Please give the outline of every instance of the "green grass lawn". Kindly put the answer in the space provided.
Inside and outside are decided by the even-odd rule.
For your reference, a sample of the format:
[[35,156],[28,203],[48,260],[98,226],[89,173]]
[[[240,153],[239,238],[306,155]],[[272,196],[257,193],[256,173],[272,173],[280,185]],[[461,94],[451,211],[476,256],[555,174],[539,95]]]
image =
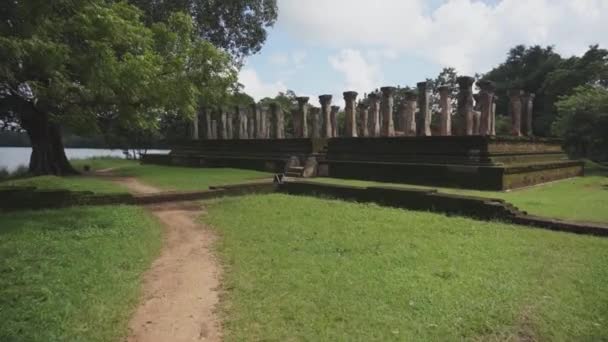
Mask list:
[[595,341],[608,339],[608,266],[608,239],[547,231],[499,223],[489,223],[470,219],[314,198],[273,194],[224,199],[208,202],[208,213],[204,220],[213,225],[222,238],[217,250],[225,264],[223,313],[225,320],[225,334],[228,341],[264,340],[357,341],[553,340],[558,341]]
[[483,191],[449,188],[419,186],[406,184],[382,183],[377,182],[328,178],[315,178],[311,181],[325,183],[358,186],[362,187],[383,185],[400,186],[411,188],[419,188],[436,189],[441,192],[503,199],[528,212],[535,215],[581,221],[588,221],[604,223],[608,223],[608,171],[592,164],[587,164],[588,176],[568,179],[537,186],[508,192],[490,191]]
[[127,190],[122,187],[107,180],[82,176],[69,176],[65,177],[49,176],[39,176],[35,177],[13,179],[0,182],[0,188],[4,187],[19,186],[32,186],[41,189],[64,189],[74,191],[92,191],[98,193],[116,193],[127,192]]
[[140,208],[121,206],[104,206],[30,212],[5,213],[0,216],[0,341],[117,341],[125,337],[129,317],[138,300],[141,276],[159,251],[161,243],[161,226]]
[[75,162],[75,165],[81,166],[87,164],[91,166],[93,170],[115,168],[113,173],[120,176],[134,177],[145,183],[159,187],[168,190],[206,190],[209,186],[244,182],[259,179],[272,177],[271,173],[252,170],[225,168],[195,168],[171,166],[151,165],[142,165],[135,161],[131,161],[116,159],[91,159]]

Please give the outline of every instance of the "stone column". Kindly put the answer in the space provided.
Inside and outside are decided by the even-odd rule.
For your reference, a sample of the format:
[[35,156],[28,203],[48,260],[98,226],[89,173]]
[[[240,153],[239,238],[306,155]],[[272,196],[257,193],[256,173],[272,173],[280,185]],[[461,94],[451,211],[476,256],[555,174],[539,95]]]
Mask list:
[[321,131],[320,112],[320,108],[314,107],[311,108],[312,122],[312,132],[311,137],[317,139],[321,137]]
[[262,125],[262,117],[260,109],[256,103],[252,103],[250,106],[250,109],[253,115],[252,116],[254,124],[254,134],[251,136],[254,138],[261,139],[263,138]]
[[275,102],[271,104],[271,108],[272,116],[275,122],[274,127],[275,131],[274,132],[274,138],[279,139],[283,139],[285,138],[284,131],[284,118],[282,109],[279,103]]
[[219,119],[218,126],[219,124],[218,131],[218,138],[221,139],[228,139],[227,124],[227,114],[224,108],[220,108],[219,111]]
[[248,126],[248,130],[247,128],[248,134],[248,138],[250,139],[254,139],[256,138],[255,133],[255,109],[251,108],[251,104],[247,113],[248,120],[247,118]]
[[239,106],[235,106],[237,121],[237,131],[238,139],[248,139],[247,128],[248,130],[247,120],[247,116],[244,109]]
[[299,138],[308,138],[308,125],[307,121],[308,111],[308,105],[309,97],[297,97],[296,99],[298,103],[298,113],[297,117],[294,117],[294,135]]
[[494,96],[492,104],[491,123],[491,128],[490,126],[491,131],[490,135],[495,136],[496,134],[496,109],[497,105],[496,103],[498,99],[498,97],[496,96]]
[[356,102],[357,92],[351,91],[343,92],[343,96],[345,101],[345,137],[357,137],[357,132],[355,110],[355,106]]
[[393,108],[394,100],[393,98],[396,87],[381,87],[382,97],[381,107],[382,113],[382,122],[381,135],[387,137],[391,137],[395,135],[394,131],[393,114]]
[[532,128],[533,120],[533,105],[535,94],[533,93],[526,93],[521,97],[522,105],[522,134],[526,136],[533,136],[533,126]]
[[359,124],[358,124],[360,136],[364,137],[368,137],[369,135],[369,126],[368,121],[369,123],[368,112],[368,105],[362,102],[363,103],[359,103],[358,107],[359,115]]
[[232,112],[226,112],[226,139],[234,139],[234,116]]
[[206,139],[213,139],[212,124],[212,118],[211,113],[208,109],[206,111],[205,109],[205,114],[206,134]]
[[417,82],[418,94],[418,104],[420,119],[419,121],[421,125],[418,129],[419,129],[419,135],[424,136],[432,136],[431,127],[431,121],[432,115],[430,105],[430,91],[429,87],[428,82]]
[[192,139],[195,140],[199,140],[199,120],[198,113],[195,113],[192,123]]
[[338,106],[331,106],[331,115],[332,137],[338,137],[338,115],[340,107]]
[[440,106],[441,110],[440,119],[440,135],[445,136],[451,136],[451,117],[452,105],[450,97],[451,90],[449,86],[445,85],[441,85],[438,89],[440,97]]
[[417,134],[416,112],[417,110],[418,96],[416,92],[412,91],[407,91],[405,95],[405,103],[403,116],[404,128],[404,136],[416,136]]
[[472,135],[474,126],[473,109],[473,95],[472,86],[475,80],[473,77],[465,76],[456,78],[459,85],[458,104],[457,113],[461,126],[461,134],[468,135]]
[[332,95],[327,94],[319,96],[319,101],[321,105],[321,110],[323,123],[322,136],[328,138],[332,137],[332,131],[331,112],[331,108]]
[[368,95],[370,105],[369,116],[370,116],[369,125],[369,132],[370,136],[376,137],[380,136],[380,99],[377,93],[372,93]]
[[480,89],[479,96],[481,111],[479,131],[479,134],[483,136],[487,136],[492,134],[492,111],[495,88],[495,86],[493,82],[486,80],[482,80],[477,83]]
[[218,126],[217,120],[211,120],[210,127],[210,139],[215,140],[218,138],[218,134],[217,133],[218,129],[217,125]]
[[521,99],[522,91],[519,89],[510,89],[508,92],[510,103],[510,111],[512,127],[512,135],[517,136],[521,136],[521,126],[522,128],[521,120],[522,104]]

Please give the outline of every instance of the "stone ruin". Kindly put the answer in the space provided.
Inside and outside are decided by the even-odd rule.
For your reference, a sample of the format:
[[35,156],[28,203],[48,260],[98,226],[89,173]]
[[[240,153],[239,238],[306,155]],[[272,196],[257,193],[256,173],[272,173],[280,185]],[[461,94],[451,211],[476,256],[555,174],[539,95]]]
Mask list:
[[[437,88],[439,103],[439,113],[434,113],[430,105],[432,94],[428,82],[418,82],[416,91],[407,91],[404,102],[397,111],[395,124],[394,119],[394,101],[395,87],[382,87],[379,94],[373,92],[357,103],[358,92],[349,91],[343,92],[344,112],[343,128],[338,127],[338,115],[340,107],[332,104],[332,95],[319,95],[320,109],[309,105],[309,97],[297,97],[297,108],[283,108],[277,103],[271,103],[267,108],[254,103],[247,108],[237,106],[230,110],[223,108],[216,110],[202,110],[196,119],[192,131],[192,139],[274,139],[297,138],[337,138],[340,131],[342,137],[433,136],[432,123],[434,114],[438,117],[438,127],[435,131],[435,135],[444,136],[496,136],[496,100],[494,83],[487,80],[478,80],[479,93],[473,94],[474,77],[464,76],[457,79],[458,84],[457,107],[455,115],[452,115],[452,89],[444,85]],[[532,124],[535,93],[525,93],[519,89],[510,89],[508,93],[509,99],[509,113],[511,120],[511,136],[533,136]],[[285,126],[285,112],[292,116],[292,129],[287,133]],[[462,127],[455,127],[451,124],[456,117]]]
[[[353,91],[343,92],[344,117],[339,119],[340,108],[331,94],[319,95],[320,107],[310,106],[308,97],[297,97],[293,108],[283,108],[276,101],[268,106],[253,105],[241,107],[202,110],[195,120],[192,139],[176,142],[169,156],[148,155],[143,162],[149,162],[200,167],[233,167],[263,170],[299,177],[327,176],[341,178],[383,181],[492,190],[506,190],[581,175],[583,171],[583,162],[569,160],[562,150],[560,140],[535,138],[532,130],[534,94],[525,93],[520,89],[509,89],[508,94],[511,127],[509,136],[496,137],[496,107],[495,84],[487,80],[477,81],[478,93],[473,92],[474,78],[465,76],[457,78],[458,87],[456,99],[451,98],[454,89],[447,86],[438,86],[436,96],[427,82],[419,82],[416,90],[407,90],[402,102],[395,108],[396,87],[383,87],[377,92],[362,96],[362,101],[357,101],[359,94]],[[432,95],[439,99],[438,113],[434,113],[431,103]],[[285,115],[291,115],[291,120],[287,121]],[[453,100],[457,107],[452,109]]]

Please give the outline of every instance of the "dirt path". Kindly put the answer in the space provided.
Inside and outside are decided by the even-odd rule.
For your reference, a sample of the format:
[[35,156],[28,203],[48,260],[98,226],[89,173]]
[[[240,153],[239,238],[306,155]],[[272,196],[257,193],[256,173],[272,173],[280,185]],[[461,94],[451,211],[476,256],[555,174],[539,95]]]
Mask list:
[[[192,202],[162,204],[147,207],[165,225],[165,237],[160,257],[156,259],[144,276],[143,296],[139,305],[129,324],[129,334],[127,341],[163,342],[168,341],[221,341],[221,327],[215,309],[219,301],[220,269],[217,261],[211,251],[211,247],[216,238],[212,231],[198,223],[198,218],[202,212],[200,204]],[[153,186],[144,184],[133,178],[112,177],[113,181],[125,186],[133,193],[153,193],[161,191]]]

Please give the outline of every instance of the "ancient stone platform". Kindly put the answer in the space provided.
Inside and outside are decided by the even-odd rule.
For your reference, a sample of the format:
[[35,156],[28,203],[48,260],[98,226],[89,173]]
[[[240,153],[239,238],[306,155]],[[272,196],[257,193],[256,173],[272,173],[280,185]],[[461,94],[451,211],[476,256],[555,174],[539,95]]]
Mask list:
[[284,173],[289,167],[309,165],[311,159],[315,159],[313,175],[340,178],[489,190],[505,190],[529,186],[555,180],[583,175],[583,162],[569,160],[562,150],[558,140],[523,137],[461,136],[416,136],[411,137],[336,138],[320,139],[244,139],[187,141],[176,144],[169,156],[163,157],[152,155],[146,157],[143,162],[200,167],[235,167]]

